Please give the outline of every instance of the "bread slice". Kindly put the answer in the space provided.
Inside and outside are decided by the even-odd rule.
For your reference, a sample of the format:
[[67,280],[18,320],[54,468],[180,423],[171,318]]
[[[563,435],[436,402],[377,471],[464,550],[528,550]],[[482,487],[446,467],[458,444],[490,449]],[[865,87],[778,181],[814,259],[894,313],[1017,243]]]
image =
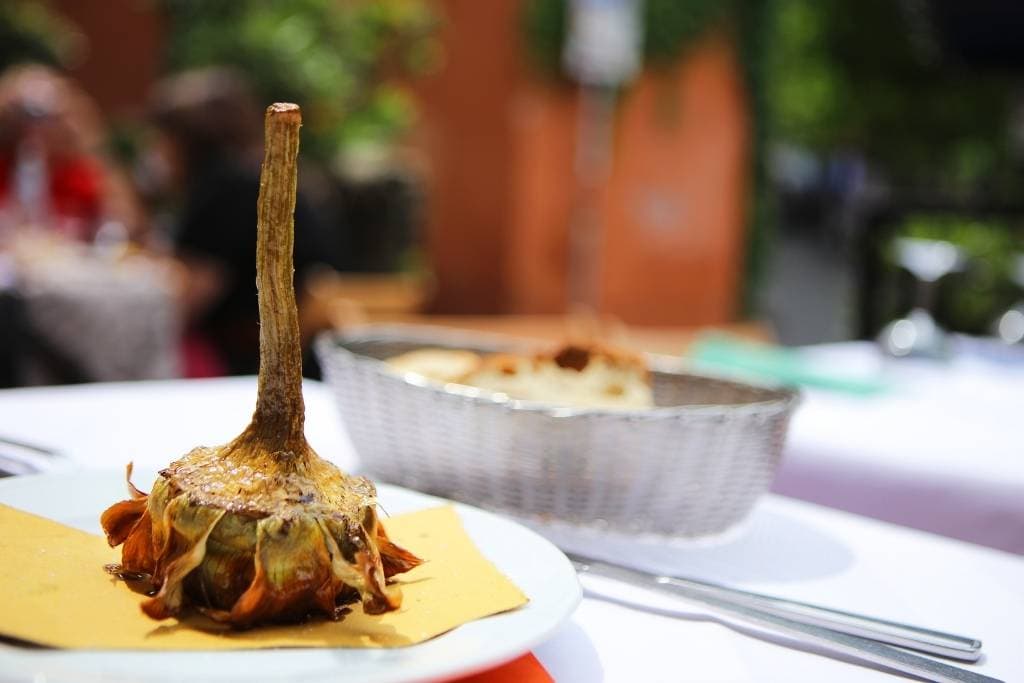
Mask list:
[[568,344],[553,350],[537,354],[531,357],[506,354],[496,354],[484,358],[477,369],[462,377],[460,382],[490,391],[505,394],[512,398],[567,406],[629,409],[652,408],[653,402],[649,371],[641,357],[613,348],[595,344]]
[[400,374],[413,373],[438,382],[447,383],[456,383],[476,369],[482,360],[479,355],[470,351],[435,348],[425,348],[408,352],[391,358],[386,361],[393,370]]

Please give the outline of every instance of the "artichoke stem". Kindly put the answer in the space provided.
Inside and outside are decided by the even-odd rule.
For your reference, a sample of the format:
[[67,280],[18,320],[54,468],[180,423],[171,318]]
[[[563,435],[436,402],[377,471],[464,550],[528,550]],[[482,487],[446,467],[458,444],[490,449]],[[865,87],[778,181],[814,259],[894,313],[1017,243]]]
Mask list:
[[296,200],[297,159],[302,114],[296,104],[276,103],[267,108],[265,119],[265,153],[262,166],[258,204],[257,241],[257,283],[260,320],[260,358],[257,405],[250,425],[237,441],[256,441],[272,453],[282,452],[303,453],[308,450],[304,435],[304,406],[302,394],[301,344],[293,280],[294,211]]

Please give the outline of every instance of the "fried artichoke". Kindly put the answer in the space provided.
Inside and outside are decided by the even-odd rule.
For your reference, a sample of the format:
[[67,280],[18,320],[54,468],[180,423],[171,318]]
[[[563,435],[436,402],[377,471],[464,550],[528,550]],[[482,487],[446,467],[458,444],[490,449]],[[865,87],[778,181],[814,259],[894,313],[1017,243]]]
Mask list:
[[298,619],[316,612],[335,619],[347,603],[359,600],[367,613],[381,613],[399,608],[402,593],[386,579],[421,563],[414,555],[390,542],[376,515],[375,487],[368,479],[346,475],[315,453],[304,437],[304,408],[301,390],[301,353],[292,264],[296,170],[301,114],[296,104],[274,104],[266,110],[266,136],[258,205],[257,278],[260,319],[260,364],[257,403],[251,424],[232,442],[216,448],[197,447],[162,471],[147,496],[129,483],[130,499],[113,504],[100,519],[111,547],[123,544],[121,564],[113,570],[123,577],[142,581],[151,594],[141,607],[149,617],[163,620],[192,606],[216,620],[240,627]]

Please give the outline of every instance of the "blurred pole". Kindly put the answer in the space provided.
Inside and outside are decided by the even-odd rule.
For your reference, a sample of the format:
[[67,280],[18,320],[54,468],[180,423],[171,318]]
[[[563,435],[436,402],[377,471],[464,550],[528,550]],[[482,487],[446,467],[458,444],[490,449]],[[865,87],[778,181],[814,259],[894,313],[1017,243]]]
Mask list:
[[641,0],[569,0],[569,32],[563,55],[563,65],[568,74],[581,85],[574,166],[574,199],[569,228],[567,277],[569,311],[595,313],[600,303],[604,229],[601,201],[611,173],[614,114],[619,87],[631,80],[641,68]]
[[611,170],[613,122],[616,92],[611,88],[582,85],[580,89],[574,169],[575,183],[569,230],[569,257],[567,283],[570,309],[596,313],[599,304],[604,231],[601,201]]

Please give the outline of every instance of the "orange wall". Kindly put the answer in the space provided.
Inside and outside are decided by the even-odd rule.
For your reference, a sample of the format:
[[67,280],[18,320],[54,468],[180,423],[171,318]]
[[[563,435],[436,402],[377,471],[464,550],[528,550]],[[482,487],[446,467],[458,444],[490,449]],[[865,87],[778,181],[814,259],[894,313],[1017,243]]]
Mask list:
[[[568,229],[578,197],[573,172],[578,100],[573,87],[543,80],[529,66],[522,50],[518,0],[437,0],[449,23],[442,40],[447,50],[446,67],[423,88],[424,149],[433,168],[429,190],[428,248],[440,285],[433,310],[448,313],[559,313],[567,309]],[[734,48],[728,39],[716,35],[695,48],[684,63],[662,74],[646,74],[626,92],[617,107],[611,178],[599,199],[605,234],[597,308],[629,322],[649,324],[706,324],[730,321],[736,316],[742,264],[747,178],[748,128],[745,97]]]
[[565,311],[568,297],[567,270],[569,259],[568,237],[576,191],[573,171],[576,141],[576,125],[579,103],[573,89],[537,82],[530,82],[523,85],[516,99],[510,136],[516,140],[515,168],[512,187],[516,197],[510,216],[506,253],[501,276],[509,283],[503,303],[510,313],[560,313]]
[[631,322],[654,324],[705,324],[726,322],[735,318],[740,291],[746,210],[749,139],[746,109],[738,62],[731,44],[721,38],[707,41],[676,72],[643,78],[627,95],[618,125],[613,176],[609,184],[601,309]]
[[87,50],[81,63],[70,72],[96,100],[107,115],[116,118],[138,115],[144,106],[151,86],[159,76],[163,34],[163,21],[155,2],[135,0],[55,0],[54,8],[78,26],[87,37]]
[[438,74],[418,85],[423,112],[418,139],[430,168],[427,192],[427,247],[438,282],[434,309],[450,313],[489,313],[501,310],[503,282],[500,273],[508,227],[507,215],[517,199],[509,189],[513,150],[508,127],[509,107],[515,85],[523,80],[523,69],[519,47],[519,0],[439,0],[436,4],[445,21],[442,31],[445,64]]

